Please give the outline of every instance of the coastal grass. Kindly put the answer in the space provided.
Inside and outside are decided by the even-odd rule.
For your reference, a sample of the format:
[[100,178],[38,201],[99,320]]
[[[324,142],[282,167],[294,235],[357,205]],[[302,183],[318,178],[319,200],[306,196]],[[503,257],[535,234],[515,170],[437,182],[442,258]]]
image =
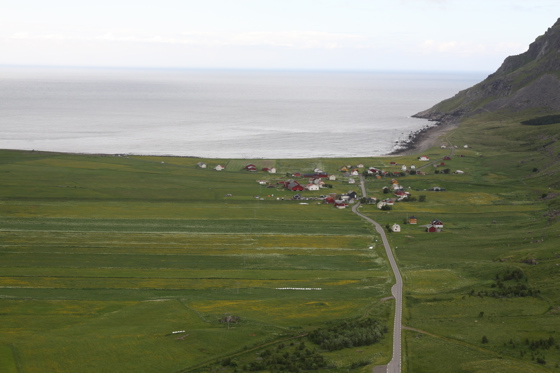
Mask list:
[[[560,361],[560,348],[530,350],[526,342],[557,338],[560,299],[558,280],[560,223],[553,213],[559,210],[558,149],[552,141],[559,125],[525,126],[519,123],[537,116],[530,111],[513,116],[500,113],[474,118],[446,134],[436,146],[424,152],[433,162],[419,162],[416,155],[345,159],[242,160],[64,154],[37,152],[0,151],[0,306],[3,311],[0,338],[2,368],[30,372],[59,371],[234,371],[218,364],[217,359],[234,356],[241,363],[268,344],[288,339],[300,340],[307,331],[342,320],[373,316],[392,326],[393,301],[382,301],[389,296],[392,280],[381,241],[372,227],[347,210],[336,210],[313,199],[292,201],[293,194],[278,185],[296,172],[308,173],[318,168],[338,176],[331,189],[301,193],[304,198],[359,189],[347,183],[339,168],[361,164],[396,172],[413,164],[427,174],[394,177],[416,198],[423,196],[423,201],[399,202],[389,211],[381,211],[374,205],[362,205],[359,210],[384,226],[399,223],[402,231],[388,235],[404,279],[404,325],[415,330],[403,330],[403,372],[555,372]],[[334,371],[347,371],[353,362],[366,360],[370,363],[355,371],[371,371],[372,365],[388,363],[391,353],[391,334],[378,345],[324,353]],[[497,289],[496,278],[517,269],[524,278],[504,282],[507,287],[520,283],[535,291],[531,296],[490,296]],[[391,178],[366,178],[367,195],[386,199],[382,187],[390,185]],[[435,218],[445,222],[442,233],[425,233],[425,226]],[[244,171],[247,163],[278,169],[278,174]],[[241,317],[239,324],[217,322],[228,314]],[[211,168],[220,163],[227,167],[219,173]],[[410,215],[418,218],[418,225],[407,224]],[[208,164],[207,170],[196,167],[201,160]],[[437,186],[446,190],[438,192],[428,190]]]
[[[528,342],[558,337],[557,311],[560,300],[557,276],[560,227],[558,220],[547,218],[557,207],[558,183],[558,149],[546,147],[554,137],[555,128],[541,131],[519,129],[520,118],[498,116],[470,121],[447,136],[453,144],[469,144],[468,148],[457,148],[451,160],[445,160],[445,166],[424,168],[428,174],[418,178],[408,176],[398,179],[416,197],[423,195],[426,202],[399,203],[390,211],[382,212],[370,206],[362,206],[361,211],[383,225],[401,223],[402,232],[389,234],[404,278],[405,290],[405,324],[418,331],[405,331],[407,372],[500,372],[557,371],[560,358],[558,347],[530,349]],[[521,283],[538,292],[535,296],[494,297],[486,295],[496,290],[496,277],[513,270],[521,270],[525,277]],[[435,235],[424,232],[425,226],[434,218],[444,221],[444,231]],[[379,196],[383,196],[380,191],[384,180],[370,180],[367,188]],[[443,168],[462,169],[466,173],[459,175],[435,173]],[[411,215],[418,217],[418,225],[404,224]],[[436,186],[445,188],[445,192],[432,192],[427,189]],[[514,280],[505,286],[516,285]]]
[[[23,372],[65,371],[177,371],[283,338],[296,336],[331,321],[376,314],[389,323],[390,311],[379,312],[376,305],[390,293],[391,277],[381,249],[369,250],[374,238],[370,227],[348,211],[338,211],[311,200],[304,203],[290,200],[294,193],[279,187],[266,188],[255,181],[262,178],[273,184],[286,177],[261,173],[257,176],[241,169],[245,161],[228,162],[224,172],[197,168],[195,159],[166,157],[134,157],[1,151],[0,164],[0,208],[0,268],[0,302],[3,312],[0,345],[12,347]],[[377,354],[380,362],[388,360],[391,348],[388,340]],[[241,323],[228,325],[217,322],[227,315],[241,316]],[[335,182],[333,190],[348,191],[345,185]],[[281,167],[299,169],[299,164],[279,163]],[[306,191],[305,197],[320,196]]]

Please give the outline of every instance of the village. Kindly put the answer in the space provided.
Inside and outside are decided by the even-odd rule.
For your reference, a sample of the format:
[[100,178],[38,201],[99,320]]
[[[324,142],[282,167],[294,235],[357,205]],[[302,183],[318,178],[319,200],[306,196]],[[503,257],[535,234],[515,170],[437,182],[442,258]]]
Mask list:
[[[309,204],[303,201],[317,201],[323,204],[330,205],[338,209],[344,209],[353,204],[359,203],[367,205],[375,205],[380,210],[389,211],[398,202],[418,201],[396,178],[411,175],[426,175],[425,171],[420,171],[413,163],[409,166],[399,165],[395,162],[390,162],[390,166],[400,168],[400,171],[386,171],[379,167],[366,167],[361,163],[354,165],[345,165],[339,168],[339,177],[335,174],[330,174],[318,168],[306,173],[296,172],[286,174],[287,179],[263,179],[255,180],[261,185],[273,189],[281,188],[290,191],[297,192],[289,199],[300,201],[301,204]],[[317,191],[333,188],[332,182],[339,180],[349,185],[355,185],[361,179],[374,178],[379,180],[384,179],[390,180],[390,186],[384,186],[380,189],[387,198],[361,197],[352,189],[345,193],[328,193],[317,196],[303,196],[304,191]],[[437,219],[433,219],[427,224],[419,227],[425,227],[425,231],[431,233],[438,233],[443,231],[443,223]],[[253,172],[259,172],[258,166],[250,162],[240,171]],[[390,232],[398,233],[402,230],[399,224],[395,223],[391,225],[387,225],[386,229]],[[449,173],[449,169],[440,170],[436,168],[445,166],[445,162],[438,162],[433,164],[436,173]],[[278,175],[276,167],[262,167],[260,171],[273,175]],[[410,216],[404,224],[418,225],[418,219],[414,216]],[[437,186],[425,189],[429,191],[445,191],[445,188]],[[422,162],[431,161],[428,156],[419,156],[417,161]],[[224,165],[216,165],[213,169],[217,171],[226,170]],[[199,161],[198,168],[208,168],[205,163]],[[462,170],[456,170],[454,174],[464,174]],[[450,160],[451,156],[445,156],[443,160]],[[275,198],[279,200],[285,200],[284,196]],[[255,196],[255,198],[265,199],[263,197]],[[426,196],[420,196],[421,201]],[[274,197],[274,193],[267,196]],[[232,197],[229,193],[226,197]]]

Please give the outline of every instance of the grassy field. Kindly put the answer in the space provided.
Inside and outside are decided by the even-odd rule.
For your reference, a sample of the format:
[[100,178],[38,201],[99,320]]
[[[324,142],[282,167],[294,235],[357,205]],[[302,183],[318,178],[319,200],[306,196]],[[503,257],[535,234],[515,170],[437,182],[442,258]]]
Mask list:
[[[242,171],[246,161],[230,160],[225,172],[196,168],[197,158],[124,157],[5,151],[0,152],[0,306],[2,317],[0,337],[2,371],[41,372],[79,372],[183,371],[209,361],[284,338],[293,338],[328,322],[372,314],[387,322],[390,318],[390,305],[381,306],[378,301],[389,294],[391,279],[381,248],[369,250],[375,240],[370,227],[349,212],[311,202],[290,201],[293,194],[279,187],[267,188],[256,182],[263,179],[272,184],[285,180],[287,170],[308,171],[322,162],[266,161],[266,165],[276,165],[285,176]],[[389,359],[390,341],[369,350],[380,364]],[[331,353],[330,361],[349,365],[353,353]],[[229,327],[218,321],[226,315],[237,315],[242,321]],[[348,192],[346,185],[336,182],[332,191]],[[304,196],[319,196],[320,192],[305,192]]]
[[[346,183],[339,167],[361,163],[397,172],[402,164],[422,166],[427,175],[409,175],[396,178],[416,198],[423,196],[424,202],[399,202],[388,212],[371,205],[360,206],[360,211],[383,225],[401,223],[402,231],[389,236],[403,275],[405,291],[403,372],[560,372],[560,282],[560,222],[553,216],[560,208],[558,149],[550,143],[560,131],[557,124],[537,128],[518,124],[533,114],[528,112],[522,119],[499,115],[475,118],[448,134],[442,143],[457,145],[451,160],[442,160],[451,150],[435,147],[424,153],[445,166],[424,165],[412,155],[380,158],[281,160],[204,160],[210,168],[200,169],[196,158],[84,155],[0,150],[0,372],[237,372],[264,351],[284,344],[291,349],[303,340],[309,348],[320,349],[302,336],[311,330],[344,321],[372,316],[391,327],[393,302],[387,299],[393,279],[374,229],[348,210],[338,210],[314,200],[292,201],[293,193],[278,185],[294,172],[309,172],[318,167],[339,177],[331,189],[302,193],[304,198],[359,189]],[[327,359],[329,371],[371,371],[372,366],[389,362],[391,351],[391,329],[379,344],[320,353]],[[383,186],[390,186],[390,179],[366,178],[367,195],[384,199]],[[278,168],[278,174],[244,171],[246,163]],[[444,221],[443,233],[427,234],[424,226],[434,219]],[[239,323],[219,323],[228,315],[241,318]],[[405,224],[412,214],[419,219],[417,225]],[[219,173],[211,168],[219,163],[227,167]],[[435,186],[445,188],[444,192],[428,191]],[[512,289],[523,286],[522,297]],[[238,367],[223,363],[234,359]],[[506,277],[515,272],[519,278]]]

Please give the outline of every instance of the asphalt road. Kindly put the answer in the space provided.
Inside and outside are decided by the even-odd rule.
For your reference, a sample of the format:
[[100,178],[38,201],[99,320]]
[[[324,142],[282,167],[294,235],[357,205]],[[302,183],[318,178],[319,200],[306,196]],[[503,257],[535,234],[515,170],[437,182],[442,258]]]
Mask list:
[[[402,318],[402,278],[387,238],[386,233],[382,226],[370,218],[358,212],[360,204],[359,202],[352,207],[352,211],[359,216],[374,225],[377,231],[380,235],[396,281],[392,288],[392,294],[395,299],[395,313],[394,322],[393,345],[393,353],[392,358],[387,367],[387,373],[401,373],[401,340]],[[364,177],[360,176],[360,183],[362,191],[362,196],[366,198],[366,191],[363,178]]]

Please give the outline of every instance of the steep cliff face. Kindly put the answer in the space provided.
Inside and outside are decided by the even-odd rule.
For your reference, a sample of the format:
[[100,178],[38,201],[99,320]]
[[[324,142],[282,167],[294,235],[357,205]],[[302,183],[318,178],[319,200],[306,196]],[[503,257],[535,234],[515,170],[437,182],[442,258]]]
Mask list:
[[487,111],[511,110],[516,111],[537,108],[547,111],[560,111],[560,17],[557,22],[531,44],[526,52],[519,55],[507,57],[497,71],[475,86],[460,92],[452,98],[443,101],[431,108],[414,115],[416,117],[428,119],[445,123],[454,122],[464,117]]

